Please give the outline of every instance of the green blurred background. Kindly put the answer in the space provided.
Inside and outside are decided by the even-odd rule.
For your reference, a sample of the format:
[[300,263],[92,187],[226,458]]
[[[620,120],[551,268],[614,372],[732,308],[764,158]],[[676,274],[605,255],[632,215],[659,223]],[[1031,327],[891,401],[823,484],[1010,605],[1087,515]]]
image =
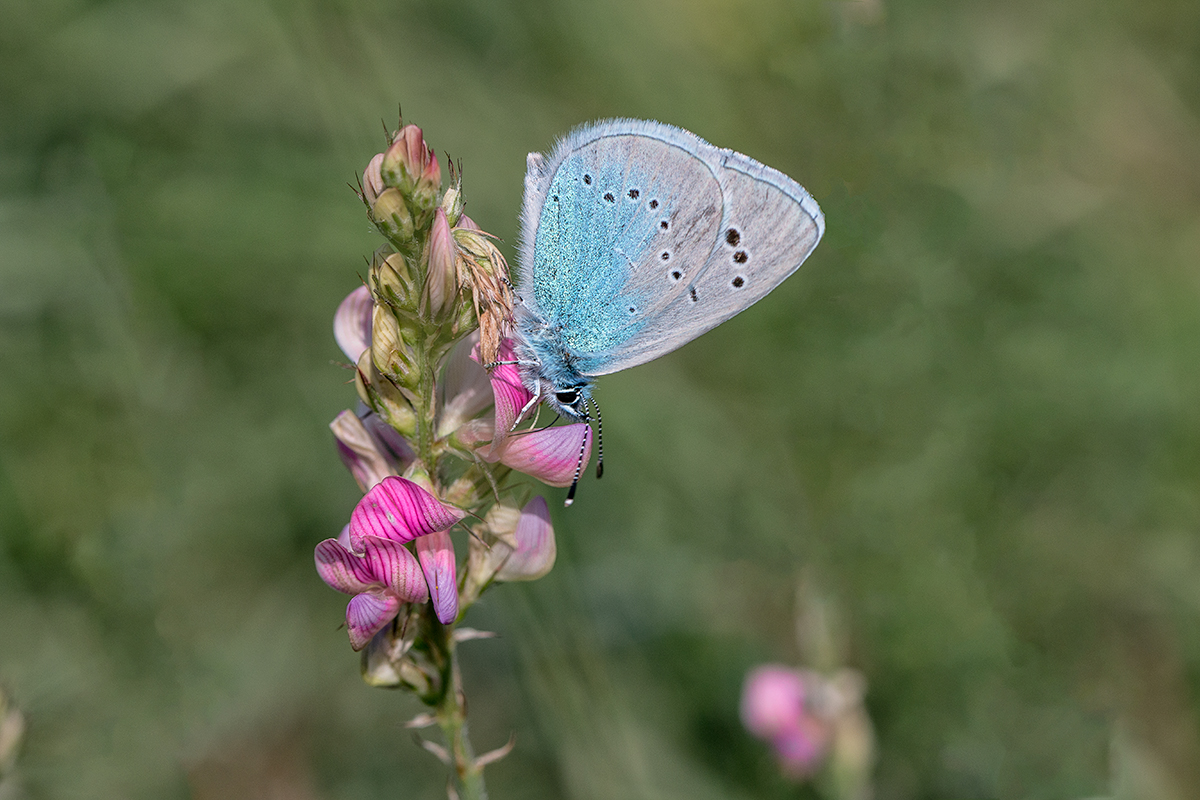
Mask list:
[[346,602],[314,575],[312,545],[339,530],[360,493],[337,459],[326,423],[356,399],[331,334],[331,315],[379,241],[349,188],[396,120],[397,102],[438,151],[463,160],[468,213],[513,251],[525,156],[584,120],[621,115],[666,120],[781,169],[808,187],[826,212],[829,233],[802,270],[758,306],[666,359],[601,380],[608,473],[564,513],[551,489],[561,557],[545,580],[491,591],[466,621],[502,637],[463,646],[474,743],[486,750],[517,734],[516,752],[487,771],[493,798],[781,798],[818,796],[785,781],[736,719],[742,674],[755,663],[812,659],[795,635],[795,589],[802,575],[831,608],[838,659],[863,671],[878,739],[877,798],[1182,798],[1200,795],[1200,10],[1194,0],[1083,2],[595,0],[2,1],[0,27],[0,678],[29,720],[12,796],[36,798],[444,798],[444,771],[400,725],[421,708],[411,696],[366,688],[340,626]]

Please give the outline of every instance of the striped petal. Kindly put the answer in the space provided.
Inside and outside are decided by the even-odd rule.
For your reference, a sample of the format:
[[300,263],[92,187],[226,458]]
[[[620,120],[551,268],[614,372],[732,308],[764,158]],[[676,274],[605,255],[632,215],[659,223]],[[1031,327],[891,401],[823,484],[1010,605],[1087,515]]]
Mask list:
[[[534,580],[543,576],[553,567],[556,557],[556,543],[546,500],[539,495],[529,502],[521,511],[515,530],[516,548],[497,572],[495,578],[502,581]],[[493,547],[507,547],[501,542],[497,542]]]
[[361,650],[377,632],[395,618],[400,608],[400,599],[380,589],[358,594],[352,598],[347,608],[346,623],[353,650]]
[[458,612],[458,599],[455,556],[451,539],[447,530],[419,537],[414,544],[438,620],[448,625],[456,619]]
[[429,595],[420,565],[410,551],[401,543],[375,537],[365,537],[364,542],[365,553],[361,560],[367,563],[369,572],[376,581],[401,600],[408,602],[425,602]]
[[326,539],[316,546],[314,556],[317,572],[324,582],[332,588],[347,594],[356,594],[379,586],[380,582],[376,580],[370,565],[362,558],[353,554],[337,539]]
[[[514,434],[509,437],[499,449],[498,459],[501,463],[534,477],[551,486],[562,487],[569,486],[578,474],[588,465],[592,442],[592,431],[588,423],[577,423]],[[490,460],[497,460],[494,455]]]
[[[534,396],[523,384],[516,363],[516,356],[510,339],[503,339],[496,357],[499,363],[493,366],[490,373],[490,379],[495,405],[495,430],[492,451],[496,452],[517,422],[521,412]],[[478,362],[479,354],[477,348],[471,357]]]
[[449,528],[464,516],[464,511],[443,504],[427,491],[415,483],[404,478],[389,476],[372,488],[357,505],[352,514],[350,525],[350,543],[355,552],[362,553],[364,537],[370,536],[402,542]]
[[370,348],[371,341],[372,315],[374,301],[368,287],[361,286],[349,294],[342,302],[335,313],[334,324],[335,340],[352,364],[357,364],[363,352]]

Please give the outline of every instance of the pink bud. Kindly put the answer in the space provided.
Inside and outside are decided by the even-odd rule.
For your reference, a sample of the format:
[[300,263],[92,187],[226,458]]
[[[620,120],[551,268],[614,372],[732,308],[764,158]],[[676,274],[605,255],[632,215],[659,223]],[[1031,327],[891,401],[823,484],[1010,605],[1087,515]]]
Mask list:
[[427,308],[432,318],[436,318],[453,305],[457,294],[457,249],[445,211],[439,207],[435,212],[429,238],[428,253],[428,270],[425,289]]
[[370,207],[385,188],[381,172],[381,167],[384,156],[382,152],[372,158],[362,176],[362,186],[364,198]]
[[392,144],[384,154],[380,167],[382,180],[386,185],[398,188],[414,205],[414,212],[419,208],[433,208],[441,182],[441,170],[435,155],[425,142],[421,129],[414,125],[405,125],[397,132]]

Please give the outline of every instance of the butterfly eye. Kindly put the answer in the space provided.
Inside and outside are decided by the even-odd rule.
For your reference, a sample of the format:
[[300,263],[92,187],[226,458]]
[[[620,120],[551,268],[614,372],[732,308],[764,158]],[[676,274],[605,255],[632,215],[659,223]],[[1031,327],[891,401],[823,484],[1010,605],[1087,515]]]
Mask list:
[[556,392],[555,397],[558,402],[564,405],[569,406],[575,404],[578,399],[578,393],[576,389],[563,390],[565,391]]

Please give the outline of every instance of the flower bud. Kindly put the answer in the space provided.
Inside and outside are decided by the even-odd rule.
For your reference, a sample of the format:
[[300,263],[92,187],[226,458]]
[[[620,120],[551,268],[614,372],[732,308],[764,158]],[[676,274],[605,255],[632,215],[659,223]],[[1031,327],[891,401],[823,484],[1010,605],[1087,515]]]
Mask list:
[[356,374],[356,386],[361,400],[402,436],[412,438],[416,433],[416,417],[412,407],[412,401],[406,396],[403,389],[391,380],[381,374],[374,364],[371,350],[366,350],[360,360]]
[[375,304],[373,311],[371,350],[374,364],[377,369],[388,376],[396,377],[406,375],[409,371],[411,359],[405,357],[410,352],[405,342],[398,320],[390,308],[382,304]]
[[381,166],[383,159],[383,153],[375,155],[369,163],[362,176],[362,186],[363,198],[369,207],[373,205],[375,201],[385,188],[381,173]]
[[431,211],[436,205],[441,182],[441,170],[436,157],[424,141],[421,129],[414,125],[405,125],[396,133],[392,144],[384,154],[381,164],[381,176],[385,185],[397,188],[410,203],[414,212]]
[[430,232],[428,248],[428,271],[426,277],[423,307],[428,317],[435,319],[440,318],[455,302],[458,291],[457,268],[457,249],[445,211],[439,207],[435,212]]
[[440,207],[444,212],[450,225],[454,227],[458,226],[463,217],[462,213],[464,205],[460,187],[456,185],[452,185],[444,193]]
[[414,221],[399,190],[389,187],[379,195],[371,208],[371,218],[382,234],[400,243],[407,243],[412,240],[414,232]]
[[397,307],[410,307],[414,293],[411,272],[406,258],[389,247],[378,250],[372,260],[371,281],[372,288],[377,295],[385,298]]

